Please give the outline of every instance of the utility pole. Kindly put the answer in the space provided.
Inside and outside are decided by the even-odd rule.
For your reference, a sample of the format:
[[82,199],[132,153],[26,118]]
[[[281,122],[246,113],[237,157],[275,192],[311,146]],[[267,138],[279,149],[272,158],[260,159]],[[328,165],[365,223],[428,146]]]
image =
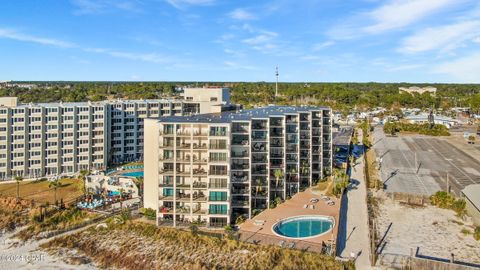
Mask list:
[[276,74],[275,72],[276,78],[275,93],[275,98],[279,97],[278,96],[278,76],[279,78],[278,66],[276,66]]
[[447,171],[446,181],[447,187],[447,193],[450,193],[449,180],[449,175]]

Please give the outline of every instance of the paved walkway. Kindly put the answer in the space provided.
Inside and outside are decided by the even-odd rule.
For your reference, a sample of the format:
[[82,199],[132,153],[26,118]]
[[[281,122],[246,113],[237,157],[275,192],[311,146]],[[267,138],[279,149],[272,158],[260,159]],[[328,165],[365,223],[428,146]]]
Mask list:
[[[356,265],[356,269],[371,269],[369,260],[370,256],[370,252],[368,232],[368,217],[366,201],[367,189],[365,184],[364,167],[364,161],[363,156],[357,160],[357,163],[351,171],[351,181],[358,188],[354,189],[349,188],[343,199],[342,206],[342,222],[339,234],[339,242],[338,251],[341,257],[346,258],[350,258],[352,253],[356,254],[357,258],[355,263]],[[362,132],[359,128],[358,142],[362,142]],[[358,145],[361,151],[363,149],[363,145]]]

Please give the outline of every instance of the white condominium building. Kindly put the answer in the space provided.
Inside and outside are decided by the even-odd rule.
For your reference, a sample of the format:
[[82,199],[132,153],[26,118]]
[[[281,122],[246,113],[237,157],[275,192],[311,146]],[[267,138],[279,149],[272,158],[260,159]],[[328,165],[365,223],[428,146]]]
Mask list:
[[0,180],[11,179],[17,176],[32,178],[61,174],[70,175],[82,170],[105,169],[110,164],[139,160],[143,159],[143,119],[147,117],[152,118],[157,118],[161,116],[177,116],[219,112],[236,108],[229,103],[229,88],[185,88],[183,99],[133,100],[124,100],[93,102],[18,104],[17,98],[0,98]]
[[257,109],[180,117],[171,116],[145,120],[145,144],[149,150],[145,152],[144,163],[144,206],[157,210],[157,224],[185,225],[194,222],[211,227],[222,227],[232,222],[239,216],[251,217],[253,213],[270,207],[270,203],[279,199],[286,199],[312,185],[332,171],[332,125],[330,108],[322,107],[304,107],[270,106]]
[[104,103],[46,103],[44,104],[26,104],[8,107],[4,106],[0,107],[0,179],[10,179],[15,176],[32,177],[39,177],[47,175],[72,174],[84,169],[105,168],[109,134],[106,131],[108,112],[108,106]]

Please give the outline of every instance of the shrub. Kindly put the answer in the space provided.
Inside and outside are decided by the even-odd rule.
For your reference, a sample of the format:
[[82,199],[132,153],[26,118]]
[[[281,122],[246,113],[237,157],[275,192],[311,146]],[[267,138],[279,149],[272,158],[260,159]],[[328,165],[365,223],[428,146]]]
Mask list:
[[474,235],[473,235],[476,240],[480,240],[480,226],[477,226],[474,231]]
[[436,124],[431,127],[429,123],[423,124],[418,124],[399,122],[387,122],[384,126],[384,131],[385,133],[393,135],[398,132],[408,132],[421,134],[425,135],[436,136],[449,136],[450,134],[445,126],[440,124]]
[[430,199],[432,204],[438,207],[446,209],[450,209],[456,212],[458,216],[462,217],[463,216],[465,215],[466,211],[466,202],[462,199],[457,199],[450,194],[444,191],[438,191],[438,192],[431,196]]
[[142,214],[148,219],[155,220],[156,218],[156,211],[154,209],[148,208],[143,208],[141,211]]

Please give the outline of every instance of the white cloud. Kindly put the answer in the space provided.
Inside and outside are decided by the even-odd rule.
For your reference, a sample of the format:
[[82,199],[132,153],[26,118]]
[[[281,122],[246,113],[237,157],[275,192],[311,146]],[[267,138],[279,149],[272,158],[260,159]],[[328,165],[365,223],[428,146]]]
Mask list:
[[449,6],[463,2],[463,0],[390,0],[388,3],[368,13],[368,17],[374,20],[374,23],[364,28],[367,33],[372,33],[374,34],[384,32],[388,30],[400,28],[407,26],[435,13]]
[[479,43],[480,45],[480,36],[476,37],[472,40],[472,41],[476,43]]
[[243,65],[236,62],[229,61],[225,61],[224,64],[227,67],[233,69],[238,69],[251,70],[255,70],[256,68],[252,66],[248,65]]
[[242,40],[243,43],[251,45],[255,45],[262,44],[266,43],[270,41],[274,38],[278,36],[278,34],[274,32],[270,32],[264,31],[262,33],[251,38],[246,39]]
[[[411,26],[420,21],[438,14],[447,10],[455,5],[459,6],[463,3],[473,1],[471,0],[387,0],[386,3],[379,6],[369,11],[357,13],[349,17],[344,18],[336,25],[331,26],[327,31],[327,35],[336,40],[344,40],[358,38],[363,36],[379,34],[394,30],[402,29]],[[383,1],[377,1],[380,3]]]
[[386,71],[390,72],[401,71],[407,70],[416,69],[420,68],[424,66],[424,64],[403,64],[405,65],[400,65],[387,68]]
[[117,58],[147,62],[156,63],[162,63],[171,62],[172,60],[171,58],[166,56],[155,53],[135,53],[119,51],[102,48],[85,48],[84,51],[88,52],[104,54]]
[[216,0],[164,0],[168,3],[175,7],[180,9],[185,7],[186,6],[205,6],[214,4]]
[[47,45],[57,47],[65,48],[69,48],[76,47],[76,45],[72,43],[56,39],[41,37],[25,34],[18,32],[18,31],[0,28],[0,38],[2,38],[20,41],[40,44],[43,45]]
[[321,43],[315,44],[313,45],[312,50],[314,51],[318,51],[323,49],[334,45],[336,43],[333,41],[326,41]]
[[428,28],[420,31],[410,36],[403,40],[402,45],[398,50],[403,53],[414,53],[430,51],[438,49],[444,51],[448,51],[461,46],[464,42],[472,40],[480,34],[480,20],[475,21],[468,21],[456,23],[454,24]]
[[40,37],[22,33],[12,30],[0,28],[0,39],[2,38],[31,43],[62,48],[70,48],[80,50],[85,52],[109,55],[109,56],[117,58],[147,62],[156,63],[160,63],[173,62],[173,59],[171,57],[163,55],[156,53],[138,53],[126,52],[103,48],[88,48],[82,47],[76,44],[56,39]]
[[78,8],[75,10],[75,14],[79,15],[88,14],[98,14],[117,9],[118,10],[137,12],[142,10],[139,5],[141,1],[135,0],[71,0],[72,4]]
[[464,83],[480,83],[480,52],[471,55],[459,58],[455,60],[449,62],[445,62],[433,68],[432,72],[439,74],[446,74]]
[[253,14],[241,8],[238,8],[228,14],[232,19],[241,20],[245,20],[243,21],[250,20],[255,20],[256,18],[257,17]]

